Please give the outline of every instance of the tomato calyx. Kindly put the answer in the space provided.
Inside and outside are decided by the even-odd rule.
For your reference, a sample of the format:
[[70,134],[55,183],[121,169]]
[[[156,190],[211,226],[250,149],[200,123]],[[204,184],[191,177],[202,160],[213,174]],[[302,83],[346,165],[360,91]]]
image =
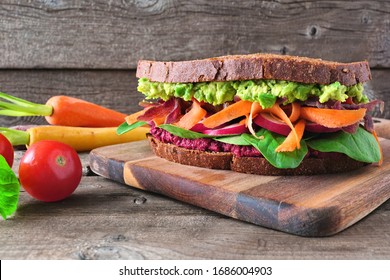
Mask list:
[[61,155],[58,155],[55,160],[55,161],[58,166],[64,167],[66,165],[66,161],[67,162],[65,157]]

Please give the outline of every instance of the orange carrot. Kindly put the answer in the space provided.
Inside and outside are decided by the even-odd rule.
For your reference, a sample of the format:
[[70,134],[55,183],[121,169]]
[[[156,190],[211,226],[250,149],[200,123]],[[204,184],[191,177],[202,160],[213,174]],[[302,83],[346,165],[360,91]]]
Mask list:
[[316,123],[329,128],[335,128],[347,126],[357,123],[363,119],[366,112],[366,108],[362,108],[355,110],[346,110],[328,109],[324,109],[309,107],[302,107],[300,111],[301,117],[312,122]]
[[249,114],[245,115],[245,119],[242,119],[239,123],[240,125],[245,124],[247,127],[247,123],[248,121],[249,115],[247,115]]
[[283,142],[283,143],[278,146],[275,150],[275,152],[291,152],[295,150],[296,149],[300,149],[300,142],[302,138],[304,132],[305,126],[306,123],[304,119],[302,119],[295,125],[294,130],[295,130],[298,137],[298,140],[296,137],[292,129],[292,131],[291,131]]
[[0,101],[0,115],[15,116],[44,116],[49,124],[58,125],[80,127],[113,127],[122,124],[126,116],[127,115],[77,98],[66,96],[55,96],[50,98],[45,105],[31,102],[4,93],[0,93],[0,98],[9,102]]
[[156,127],[157,126],[158,126],[165,123],[166,117],[167,116],[163,116],[161,117],[157,117],[153,119],[153,121]]
[[258,103],[257,102],[253,102],[251,106],[249,117],[246,117],[246,126],[254,137],[256,138],[260,138],[256,135],[256,133],[253,128],[252,123],[253,118],[255,118],[259,112],[263,111],[263,110],[262,106]]
[[239,117],[244,116],[250,113],[252,102],[243,100],[241,100],[237,102],[214,114],[207,118],[201,123],[208,128],[214,128],[220,125]]
[[300,111],[301,107],[299,103],[297,102],[293,102],[292,105],[292,111],[290,116],[289,117],[290,121],[293,123],[297,121],[300,116]]
[[383,161],[383,153],[382,148],[379,141],[378,137],[375,130],[372,133],[376,140],[378,144],[380,151],[380,155],[381,155],[380,159],[378,163],[379,166],[382,165]]
[[65,96],[53,96],[46,103],[47,106],[51,106],[54,110],[50,116],[44,116],[49,124],[57,125],[87,127],[111,127],[120,125],[123,122],[126,115],[116,111],[86,101],[71,97]]
[[291,133],[294,135],[296,143],[297,143],[297,148],[300,149],[300,141],[297,133],[291,121],[285,112],[280,108],[279,104],[275,103],[272,108],[266,109],[266,110],[280,119],[288,125],[291,129],[290,135]]
[[179,127],[186,129],[191,129],[191,128],[205,117],[207,113],[207,111],[201,107],[198,101],[194,100],[191,109],[175,124]]
[[140,111],[139,111],[125,117],[125,121],[130,125],[138,121],[137,118],[145,113],[146,110],[144,109]]

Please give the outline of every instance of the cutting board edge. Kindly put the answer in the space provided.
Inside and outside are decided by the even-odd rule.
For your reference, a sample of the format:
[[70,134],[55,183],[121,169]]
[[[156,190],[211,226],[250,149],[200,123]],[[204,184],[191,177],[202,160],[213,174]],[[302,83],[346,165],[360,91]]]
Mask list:
[[[230,209],[222,211],[222,212],[199,203],[195,203],[192,201],[183,200],[176,196],[168,195],[163,191],[150,190],[145,188],[140,185],[134,187],[134,184],[130,184],[130,186],[160,194],[173,198],[177,200],[210,210],[230,217],[236,219],[269,228],[297,235],[306,236],[312,236],[316,237],[325,236],[330,236],[344,230],[363,218],[369,214],[386,201],[388,200],[390,195],[388,191],[386,196],[372,204],[372,208],[356,217],[344,225],[340,226],[336,226],[326,231],[320,231],[314,227],[307,227],[304,229],[300,228],[299,230],[291,230],[282,227],[285,225],[280,225],[276,226],[273,224],[259,223],[250,219],[246,219],[245,214],[243,218],[243,216],[238,214],[236,209]],[[93,157],[98,157],[98,161],[102,163],[110,166],[108,170],[117,168],[121,165],[124,174],[124,169],[125,163],[123,162],[119,165],[117,161],[111,159],[107,160],[104,156],[99,155],[100,150],[97,150]],[[91,168],[95,172],[104,177],[126,184],[123,175],[121,180],[113,178],[110,172],[100,172],[95,169],[91,163]],[[331,208],[327,207],[326,206],[327,212],[332,212]],[[309,211],[304,208],[303,213]],[[383,187],[388,189],[388,184]],[[96,162],[96,159],[91,161],[92,163]],[[111,157],[111,153],[107,156]],[[283,205],[286,207],[289,205]]]
[[[317,208],[300,206],[285,202],[280,202],[270,199],[262,199],[262,203],[258,203],[260,199],[244,192],[239,192],[235,195],[233,192],[215,187],[206,185],[195,181],[186,181],[184,185],[182,183],[182,177],[167,173],[162,174],[160,170],[142,166],[142,160],[135,162],[127,162],[124,166],[124,170],[125,184],[140,189],[163,195],[167,197],[205,209],[239,220],[276,230],[306,237],[313,237],[332,236],[346,229],[370,213],[383,203],[390,198],[390,191],[378,197],[377,201],[371,201],[373,206],[357,217],[353,219],[340,218],[343,209],[334,205],[325,206]],[[214,207],[220,202],[219,198],[215,193],[223,194],[227,201],[226,205],[233,205],[233,207]],[[205,187],[209,189],[210,196],[205,199],[204,194]],[[388,184],[379,189],[379,191],[389,189]],[[362,205],[356,204],[349,212]],[[171,165],[178,165],[177,163],[167,162]],[[157,179],[164,177],[163,181]],[[341,219],[345,223],[340,223]],[[173,188],[170,186],[177,186]]]

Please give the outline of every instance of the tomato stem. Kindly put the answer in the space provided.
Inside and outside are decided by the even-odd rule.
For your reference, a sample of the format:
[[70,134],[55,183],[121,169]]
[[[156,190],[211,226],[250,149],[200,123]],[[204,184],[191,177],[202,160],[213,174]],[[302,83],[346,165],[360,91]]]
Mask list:
[[24,145],[28,145],[30,141],[30,135],[28,132],[24,131],[0,127],[0,133],[4,135],[10,142],[13,146]]
[[[51,106],[30,102],[26,100],[9,95],[5,93],[0,92],[0,111],[0,115],[11,116],[49,116],[53,114],[53,109]],[[6,100],[2,102],[1,100]]]

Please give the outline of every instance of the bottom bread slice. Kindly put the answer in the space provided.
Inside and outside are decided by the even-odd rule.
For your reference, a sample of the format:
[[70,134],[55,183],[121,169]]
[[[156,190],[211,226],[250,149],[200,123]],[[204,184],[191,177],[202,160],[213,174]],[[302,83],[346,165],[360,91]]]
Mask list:
[[152,149],[155,155],[170,161],[186,165],[194,166],[212,169],[216,169],[231,170],[237,172],[261,175],[279,176],[280,175],[312,175],[345,172],[355,170],[368,164],[367,163],[356,161],[343,154],[338,154],[337,157],[321,158],[305,158],[297,168],[291,169],[280,169],[273,166],[263,157],[238,157],[229,152],[211,152],[187,149],[169,143],[165,143],[149,135],[148,138]]

